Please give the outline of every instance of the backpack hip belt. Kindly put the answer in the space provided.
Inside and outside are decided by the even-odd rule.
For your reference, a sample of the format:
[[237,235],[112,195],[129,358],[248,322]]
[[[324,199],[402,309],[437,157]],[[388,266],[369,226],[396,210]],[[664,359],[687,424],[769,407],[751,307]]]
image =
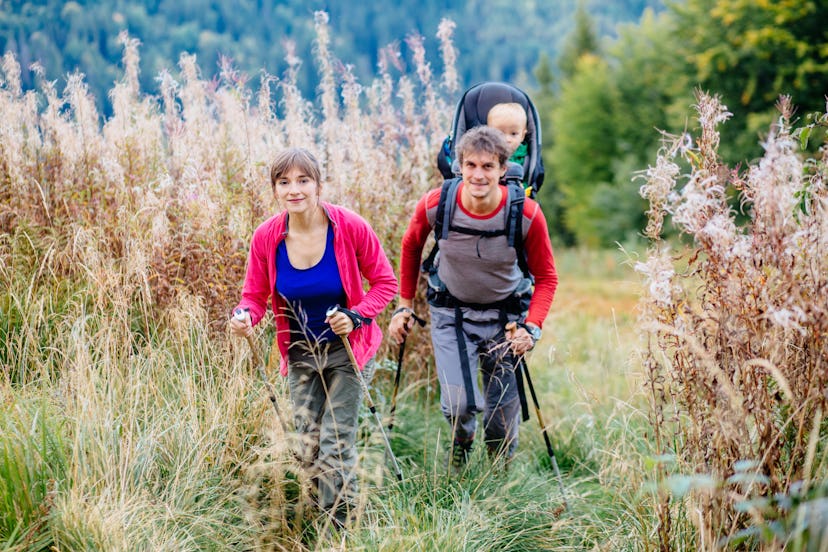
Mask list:
[[467,308],[480,311],[487,310],[497,310],[506,313],[520,315],[527,311],[531,293],[525,294],[520,294],[516,292],[502,300],[491,303],[473,303],[461,301],[455,297],[446,289],[439,290],[429,286],[427,293],[427,300],[430,305],[437,307],[454,309],[457,308]]

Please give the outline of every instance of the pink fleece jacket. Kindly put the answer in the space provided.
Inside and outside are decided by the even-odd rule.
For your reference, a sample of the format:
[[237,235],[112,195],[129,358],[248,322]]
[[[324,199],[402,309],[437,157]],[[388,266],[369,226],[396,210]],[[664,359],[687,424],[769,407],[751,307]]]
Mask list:
[[[323,202],[322,206],[333,227],[334,237],[334,250],[347,302],[345,307],[356,311],[364,317],[373,319],[387,306],[397,293],[397,280],[376,234],[367,222],[357,214],[343,207]],[[290,341],[289,319],[281,312],[286,303],[283,297],[275,293],[276,273],[276,252],[278,244],[287,236],[287,212],[282,212],[265,221],[255,230],[251,243],[246,276],[240,302],[236,308],[248,309],[254,326],[262,319],[266,312],[268,298],[272,297],[272,307],[276,317],[276,341],[281,354],[280,371],[282,375],[288,374],[287,358]],[[348,337],[356,360],[361,370],[367,361],[371,359],[378,349],[382,339],[382,332],[375,320],[353,331]],[[363,277],[368,281],[369,289],[366,293],[363,287]]]

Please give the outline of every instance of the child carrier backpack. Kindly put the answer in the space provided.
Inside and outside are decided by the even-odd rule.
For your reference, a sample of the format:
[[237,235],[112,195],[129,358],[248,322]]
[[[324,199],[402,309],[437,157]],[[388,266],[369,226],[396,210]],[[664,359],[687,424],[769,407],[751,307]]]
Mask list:
[[527,147],[527,153],[523,166],[524,182],[528,183],[529,197],[534,198],[543,183],[545,173],[541,156],[541,128],[537,110],[527,94],[515,86],[500,82],[484,82],[475,85],[465,91],[456,108],[450,135],[444,141],[437,156],[438,167],[444,179],[450,179],[456,176],[453,162],[456,158],[455,146],[460,137],[468,130],[476,126],[486,124],[489,111],[494,105],[502,103],[519,103],[527,112],[527,134],[525,140]]
[[[466,306],[483,310],[490,308],[504,308],[511,312],[525,312],[528,308],[528,302],[531,297],[533,279],[529,271],[523,241],[522,227],[525,193],[522,184],[522,167],[509,161],[506,173],[501,182],[506,185],[508,195],[505,222],[503,229],[490,231],[477,230],[456,226],[452,223],[452,219],[457,200],[457,194],[462,178],[456,177],[445,180],[442,186],[433,229],[435,242],[431,251],[423,262],[421,268],[429,277],[428,299],[430,304],[441,306]],[[462,303],[451,295],[436,275],[435,261],[439,250],[439,240],[448,238],[449,230],[456,232],[484,237],[506,236],[508,246],[515,249],[518,265],[524,277],[524,286],[519,286],[514,295],[504,300],[499,304],[489,304],[485,305]]]
[[[476,408],[471,375],[463,330],[463,320],[462,307],[480,310],[496,309],[500,311],[500,324],[505,327],[508,313],[524,315],[528,310],[533,290],[534,281],[529,271],[523,240],[522,228],[523,214],[526,195],[523,185],[523,171],[520,164],[509,162],[502,183],[506,185],[508,195],[504,228],[499,230],[485,231],[452,225],[452,216],[456,206],[458,189],[461,182],[461,177],[448,178],[443,183],[435,217],[434,234],[435,241],[434,246],[422,265],[422,271],[426,273],[428,282],[427,299],[430,305],[454,310],[460,366],[463,374],[463,380],[468,399],[468,412],[474,412]],[[437,274],[436,261],[440,239],[447,239],[449,231],[488,237],[506,235],[508,246],[515,248],[518,265],[524,278],[510,296],[495,303],[482,304],[463,302],[453,296]],[[526,399],[522,373],[525,364],[517,363],[515,374],[522,421],[527,421],[529,417],[528,404]]]

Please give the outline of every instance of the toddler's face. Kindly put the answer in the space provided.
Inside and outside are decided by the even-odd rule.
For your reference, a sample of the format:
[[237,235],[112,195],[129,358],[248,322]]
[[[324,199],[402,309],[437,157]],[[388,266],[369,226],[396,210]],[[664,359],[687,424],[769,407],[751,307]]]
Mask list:
[[489,117],[487,122],[488,126],[495,128],[503,132],[510,149],[510,155],[516,150],[523,141],[526,135],[527,131],[525,119],[511,114],[505,114],[492,113]]

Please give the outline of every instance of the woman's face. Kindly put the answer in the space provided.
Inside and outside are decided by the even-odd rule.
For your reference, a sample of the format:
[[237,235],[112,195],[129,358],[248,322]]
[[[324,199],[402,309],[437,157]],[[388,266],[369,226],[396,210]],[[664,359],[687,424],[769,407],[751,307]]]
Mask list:
[[320,184],[298,167],[291,167],[276,180],[274,189],[277,200],[281,206],[291,214],[299,214],[309,212],[318,205]]

